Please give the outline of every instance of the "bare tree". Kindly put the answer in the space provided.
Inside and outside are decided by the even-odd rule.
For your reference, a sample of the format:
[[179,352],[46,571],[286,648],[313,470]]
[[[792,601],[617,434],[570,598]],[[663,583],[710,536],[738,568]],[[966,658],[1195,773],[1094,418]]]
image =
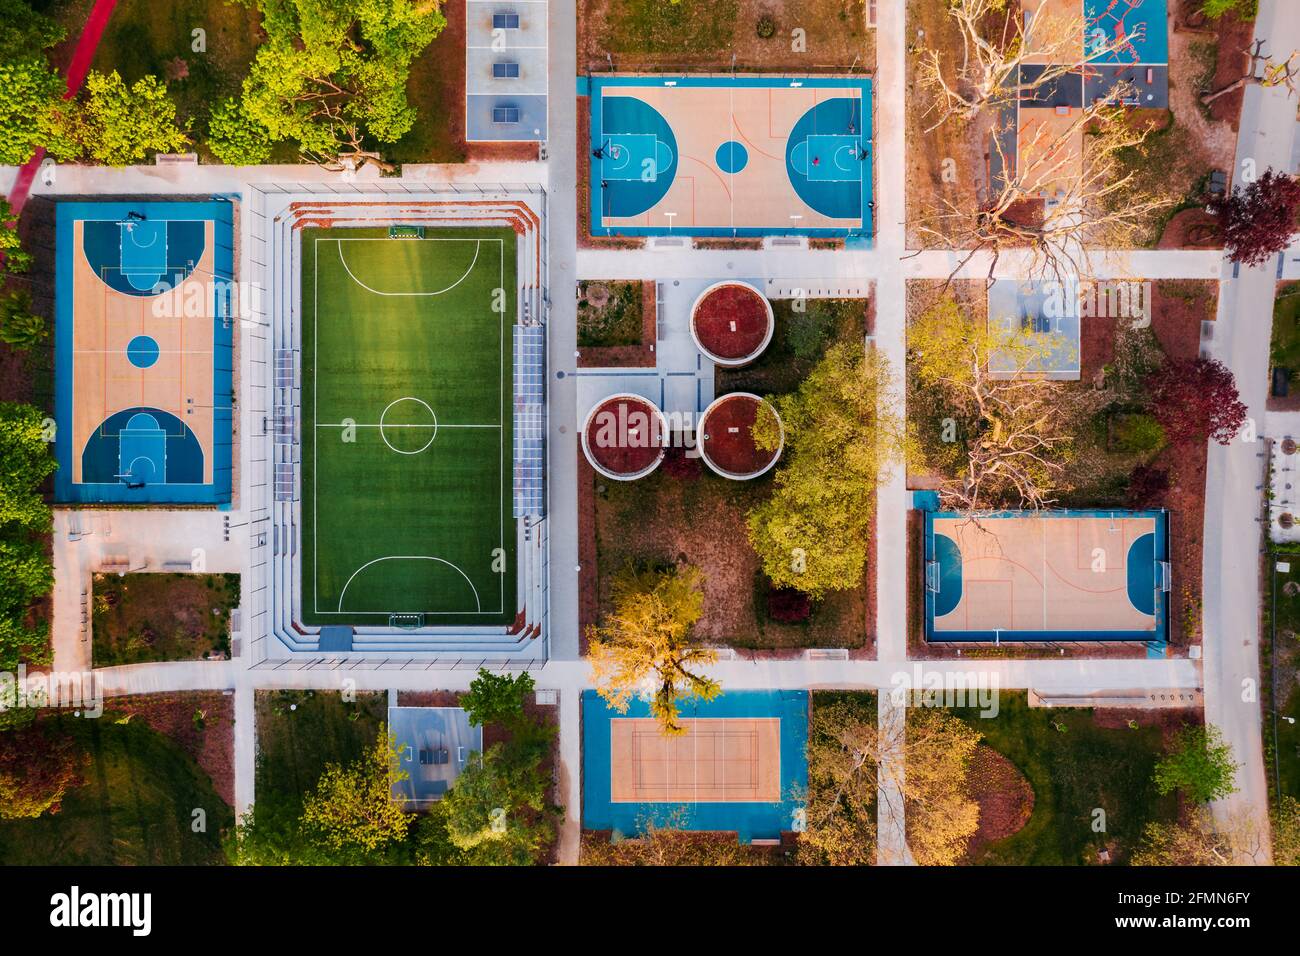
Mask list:
[[1046,4],[1023,12],[1020,0],[949,0],[948,13],[961,36],[961,60],[953,65],[949,51],[930,48],[922,49],[917,75],[921,88],[929,94],[930,103],[925,115],[936,117],[926,130],[927,134],[951,119],[970,122],[984,110],[1016,102],[1072,73],[1079,73],[1086,61],[1123,55],[1142,35],[1143,25],[1129,35],[1093,34],[1085,49],[1086,21],[1083,17],[1061,14]]
[[[1009,249],[1026,249],[1031,256],[1029,274],[1064,281],[1092,273],[1088,248],[1117,249],[1133,247],[1152,214],[1176,203],[1173,194],[1151,195],[1137,191],[1135,170],[1125,170],[1121,157],[1124,150],[1140,149],[1148,134],[1148,127],[1128,122],[1121,104],[1128,90],[1122,83],[1101,98],[1077,111],[1066,123],[1056,122],[1053,110],[1021,111],[1012,154],[1001,135],[993,136],[994,148],[1002,173],[994,176],[987,197],[973,208],[946,197],[917,223],[919,230],[967,252],[949,277],[955,276],[976,254],[991,252],[990,281],[1000,254]],[[1044,113],[1041,121],[1030,117],[1030,113]]]
[[908,329],[908,365],[913,386],[925,392],[916,399],[938,404],[951,421],[952,435],[920,437],[929,461],[940,473],[939,492],[946,508],[970,512],[1007,507],[1039,510],[1053,505],[1055,491],[1062,486],[1073,450],[1073,425],[1085,410],[1078,405],[1092,397],[1076,398],[1062,382],[1045,377],[1044,359],[1068,347],[1060,336],[1027,331],[992,315],[987,322],[974,319],[948,296],[913,320]]
[[1300,51],[1292,51],[1284,62],[1276,62],[1269,56],[1263,54],[1264,39],[1257,39],[1250,50],[1246,52],[1249,59],[1249,65],[1243,76],[1219,89],[1202,95],[1200,99],[1203,105],[1208,105],[1219,98],[1233,91],[1252,83],[1267,87],[1284,86],[1290,95],[1296,94],[1295,77],[1300,68],[1295,61],[1300,55]]

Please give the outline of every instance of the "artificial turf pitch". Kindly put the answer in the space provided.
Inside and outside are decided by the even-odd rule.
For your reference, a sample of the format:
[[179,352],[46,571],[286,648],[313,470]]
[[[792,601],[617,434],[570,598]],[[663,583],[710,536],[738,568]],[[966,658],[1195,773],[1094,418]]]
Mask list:
[[423,239],[391,239],[385,229],[305,229],[302,235],[302,496],[301,619],[304,624],[386,625],[391,614],[424,614],[426,625],[510,623],[516,616],[515,528],[512,513],[512,329],[515,313],[515,235],[510,229],[430,228]]

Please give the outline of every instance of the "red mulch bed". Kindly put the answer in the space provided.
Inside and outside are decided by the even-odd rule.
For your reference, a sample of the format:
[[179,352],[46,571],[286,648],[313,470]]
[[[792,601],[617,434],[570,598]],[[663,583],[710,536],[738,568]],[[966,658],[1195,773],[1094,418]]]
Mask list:
[[762,401],[736,394],[713,406],[706,419],[707,427],[701,446],[703,452],[712,463],[729,474],[741,476],[754,474],[774,462],[778,452],[759,449],[753,439],[752,430]]
[[1223,240],[1218,225],[1218,220],[1200,207],[1181,210],[1172,217],[1166,225],[1157,244],[1157,249],[1214,249],[1223,247]]
[[[1254,22],[1240,20],[1234,13],[1220,17],[1218,21],[1209,21],[1207,37],[1213,36],[1219,55],[1212,87],[1218,89],[1228,85],[1244,75],[1248,62],[1248,53],[1254,37]],[[1225,121],[1231,123],[1235,131],[1238,127],[1244,95],[1244,88],[1224,95],[1210,104],[1210,114],[1215,121]],[[1183,0],[1183,15],[1202,6],[1201,0]]]
[[636,474],[650,467],[663,453],[663,438],[659,417],[648,401],[638,399],[614,398],[601,403],[591,420],[586,433],[586,448],[601,466],[613,474],[628,475]]
[[1184,726],[1195,725],[1199,726],[1204,723],[1202,712],[1195,708],[1096,708],[1093,712],[1094,723],[1097,727],[1111,729],[1126,728],[1130,720],[1136,721],[1141,727],[1157,726],[1161,729],[1167,741]]
[[724,359],[737,360],[750,357],[761,347],[771,328],[766,304],[760,294],[750,287],[738,284],[730,284],[714,290],[701,301],[692,314],[692,325],[699,342],[712,354]]
[[[217,794],[230,806],[234,807],[234,698],[217,691],[199,691],[127,696],[111,698],[106,702],[106,709],[132,715],[132,720],[141,720],[154,730],[172,739],[197,763],[210,778]],[[205,712],[204,730],[195,728],[194,715],[197,708]]]
[[967,860],[977,858],[979,851],[986,846],[1015,834],[1028,822],[1035,804],[1035,796],[1032,786],[1012,761],[991,747],[981,744],[976,749],[967,778],[971,796],[979,804],[979,827],[970,839],[967,850]]

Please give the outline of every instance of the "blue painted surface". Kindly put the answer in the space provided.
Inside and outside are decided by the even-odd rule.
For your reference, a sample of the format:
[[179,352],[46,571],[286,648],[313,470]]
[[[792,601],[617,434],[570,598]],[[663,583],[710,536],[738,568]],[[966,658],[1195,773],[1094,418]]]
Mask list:
[[[716,77],[669,75],[657,77],[612,75],[584,78],[590,98],[590,149],[602,151],[619,133],[652,133],[658,142],[658,159],[671,149],[672,159],[667,169],[657,162],[653,182],[610,177],[606,164],[607,155],[593,158],[589,208],[592,236],[644,236],[682,234],[705,237],[760,237],[780,234],[843,239],[855,248],[870,248],[873,231],[871,153],[872,80],[826,76],[785,77],[732,75]],[[605,226],[606,218],[628,218],[651,210],[667,193],[678,171],[676,139],[668,120],[626,88],[648,86],[719,88],[791,88],[855,91],[858,97],[831,97],[809,110],[796,125],[787,144],[787,170],[794,190],[811,208],[829,216],[858,220],[852,228],[798,228],[785,221],[765,227],[683,226]],[[819,142],[818,151],[829,150],[827,157],[812,168],[792,165],[792,148],[799,145],[802,156],[808,152],[811,136],[834,138],[837,142]],[[849,161],[859,148],[868,151],[866,159]],[[724,169],[721,155],[714,155],[719,167]]]
[[935,538],[935,559],[938,563],[939,571],[939,590],[935,596],[934,605],[934,617],[940,617],[952,612],[960,602],[962,594],[962,558],[957,542],[945,535],[937,534]]
[[611,720],[650,717],[648,703],[633,699],[625,715],[612,710],[594,690],[582,694],[583,758],[583,785],[582,826],[594,830],[617,830],[626,835],[637,835],[649,824],[677,823],[690,830],[737,832],[740,840],[773,839],[791,829],[794,811],[802,806],[807,784],[807,747],[809,700],[807,691],[731,691],[706,704],[696,699],[681,703],[682,717],[693,718],[779,717],[781,721],[780,752],[781,802],[613,803],[611,799]]
[[128,360],[133,366],[143,369],[149,368],[157,362],[160,352],[158,344],[152,337],[145,335],[139,335],[130,340],[127,345],[126,352]]
[[1151,65],[1163,65],[1169,62],[1167,18],[1167,0],[1085,0],[1084,5],[1086,23],[1085,46],[1090,53],[1099,44],[1118,36],[1129,37],[1129,42],[1116,52],[1097,58],[1096,63],[1137,63]]
[[[924,512],[924,554],[926,563],[939,562],[941,585],[937,594],[926,588],[925,635],[928,642],[1036,642],[1069,641],[1089,642],[1140,640],[1162,645],[1167,641],[1169,610],[1168,595],[1156,587],[1156,565],[1168,560],[1168,513],[1163,510],[1057,510],[1037,512],[1005,511],[981,515],[981,521],[1032,516],[1047,520],[1069,518],[1152,518],[1155,525],[1155,532],[1138,537],[1129,548],[1127,570],[1128,595],[1138,612],[1152,614],[1154,630],[1130,631],[1042,631],[1038,630],[998,631],[946,631],[935,633],[935,618],[949,612],[956,604],[948,605],[942,579],[951,566],[953,555],[944,543],[949,537],[935,531],[944,522],[959,522],[967,519],[967,514],[952,512]],[[1151,597],[1145,604],[1139,604],[1134,598],[1138,587]]]
[[[229,201],[218,199],[202,202],[59,202],[56,213],[55,378],[56,460],[55,501],[71,503],[173,504],[228,504],[231,500],[232,462],[233,290],[233,207]],[[127,295],[151,296],[188,276],[203,252],[205,222],[214,222],[214,251],[212,345],[214,359],[212,481],[203,483],[204,450],[180,418],[159,409],[144,407],[125,409],[108,417],[80,450],[72,447],[73,353],[75,306],[73,298],[73,258],[80,253],[108,286]],[[147,459],[154,470],[154,480],[132,489],[117,477],[126,457]],[[128,434],[124,452],[122,435],[134,414],[151,415],[164,435],[162,453],[157,451],[158,437]],[[82,455],[83,482],[72,483],[72,456]],[[83,222],[83,241],[79,250],[74,239],[74,223]],[[132,224],[130,245],[124,241],[127,223]]]
[[1141,613],[1155,615],[1155,534],[1145,534],[1136,539],[1129,547],[1126,563],[1127,583],[1127,593],[1130,603]]
[[639,215],[654,207],[667,193],[677,173],[677,142],[670,125],[657,110],[634,96],[619,95],[600,98],[600,133],[593,134],[593,149],[599,148],[604,155],[592,165],[599,180],[592,183],[591,191],[599,216],[628,217]]
[[715,154],[715,161],[721,171],[728,174],[734,174],[743,170],[748,163],[748,151],[743,144],[733,140],[726,142],[719,146]]
[[940,510],[940,497],[937,491],[929,490],[917,490],[912,492],[912,508],[916,510],[927,511],[936,511]]

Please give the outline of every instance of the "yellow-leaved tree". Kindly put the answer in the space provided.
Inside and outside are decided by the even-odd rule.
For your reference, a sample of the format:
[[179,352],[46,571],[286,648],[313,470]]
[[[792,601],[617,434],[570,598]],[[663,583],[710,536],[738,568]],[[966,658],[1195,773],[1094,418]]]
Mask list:
[[392,786],[410,777],[401,767],[395,736],[385,727],[381,728],[374,745],[358,760],[345,766],[335,763],[328,764],[314,791],[304,800],[303,824],[317,831],[328,845],[338,850],[352,846],[374,851],[387,844],[405,839],[412,818],[392,796]]
[[626,568],[616,576],[612,590],[613,608],[598,625],[588,628],[589,652],[595,688],[611,707],[624,714],[633,695],[650,694],[650,710],[668,736],[684,733],[676,703],[689,695],[708,701],[720,694],[720,684],[694,670],[717,661],[716,651],[692,644],[691,633],[702,612],[701,574],[697,568],[688,566],[680,568]]
[[[859,587],[872,545],[871,530],[877,487],[904,451],[903,428],[893,413],[892,380],[887,360],[860,340],[843,340],[832,345],[794,393],[773,400],[784,423],[786,445],[772,495],[748,513],[749,540],[762,561],[763,571],[775,586],[795,588],[817,598],[832,590],[848,590]],[[774,417],[765,413],[755,421],[754,436],[760,448],[776,449],[780,430]]]

